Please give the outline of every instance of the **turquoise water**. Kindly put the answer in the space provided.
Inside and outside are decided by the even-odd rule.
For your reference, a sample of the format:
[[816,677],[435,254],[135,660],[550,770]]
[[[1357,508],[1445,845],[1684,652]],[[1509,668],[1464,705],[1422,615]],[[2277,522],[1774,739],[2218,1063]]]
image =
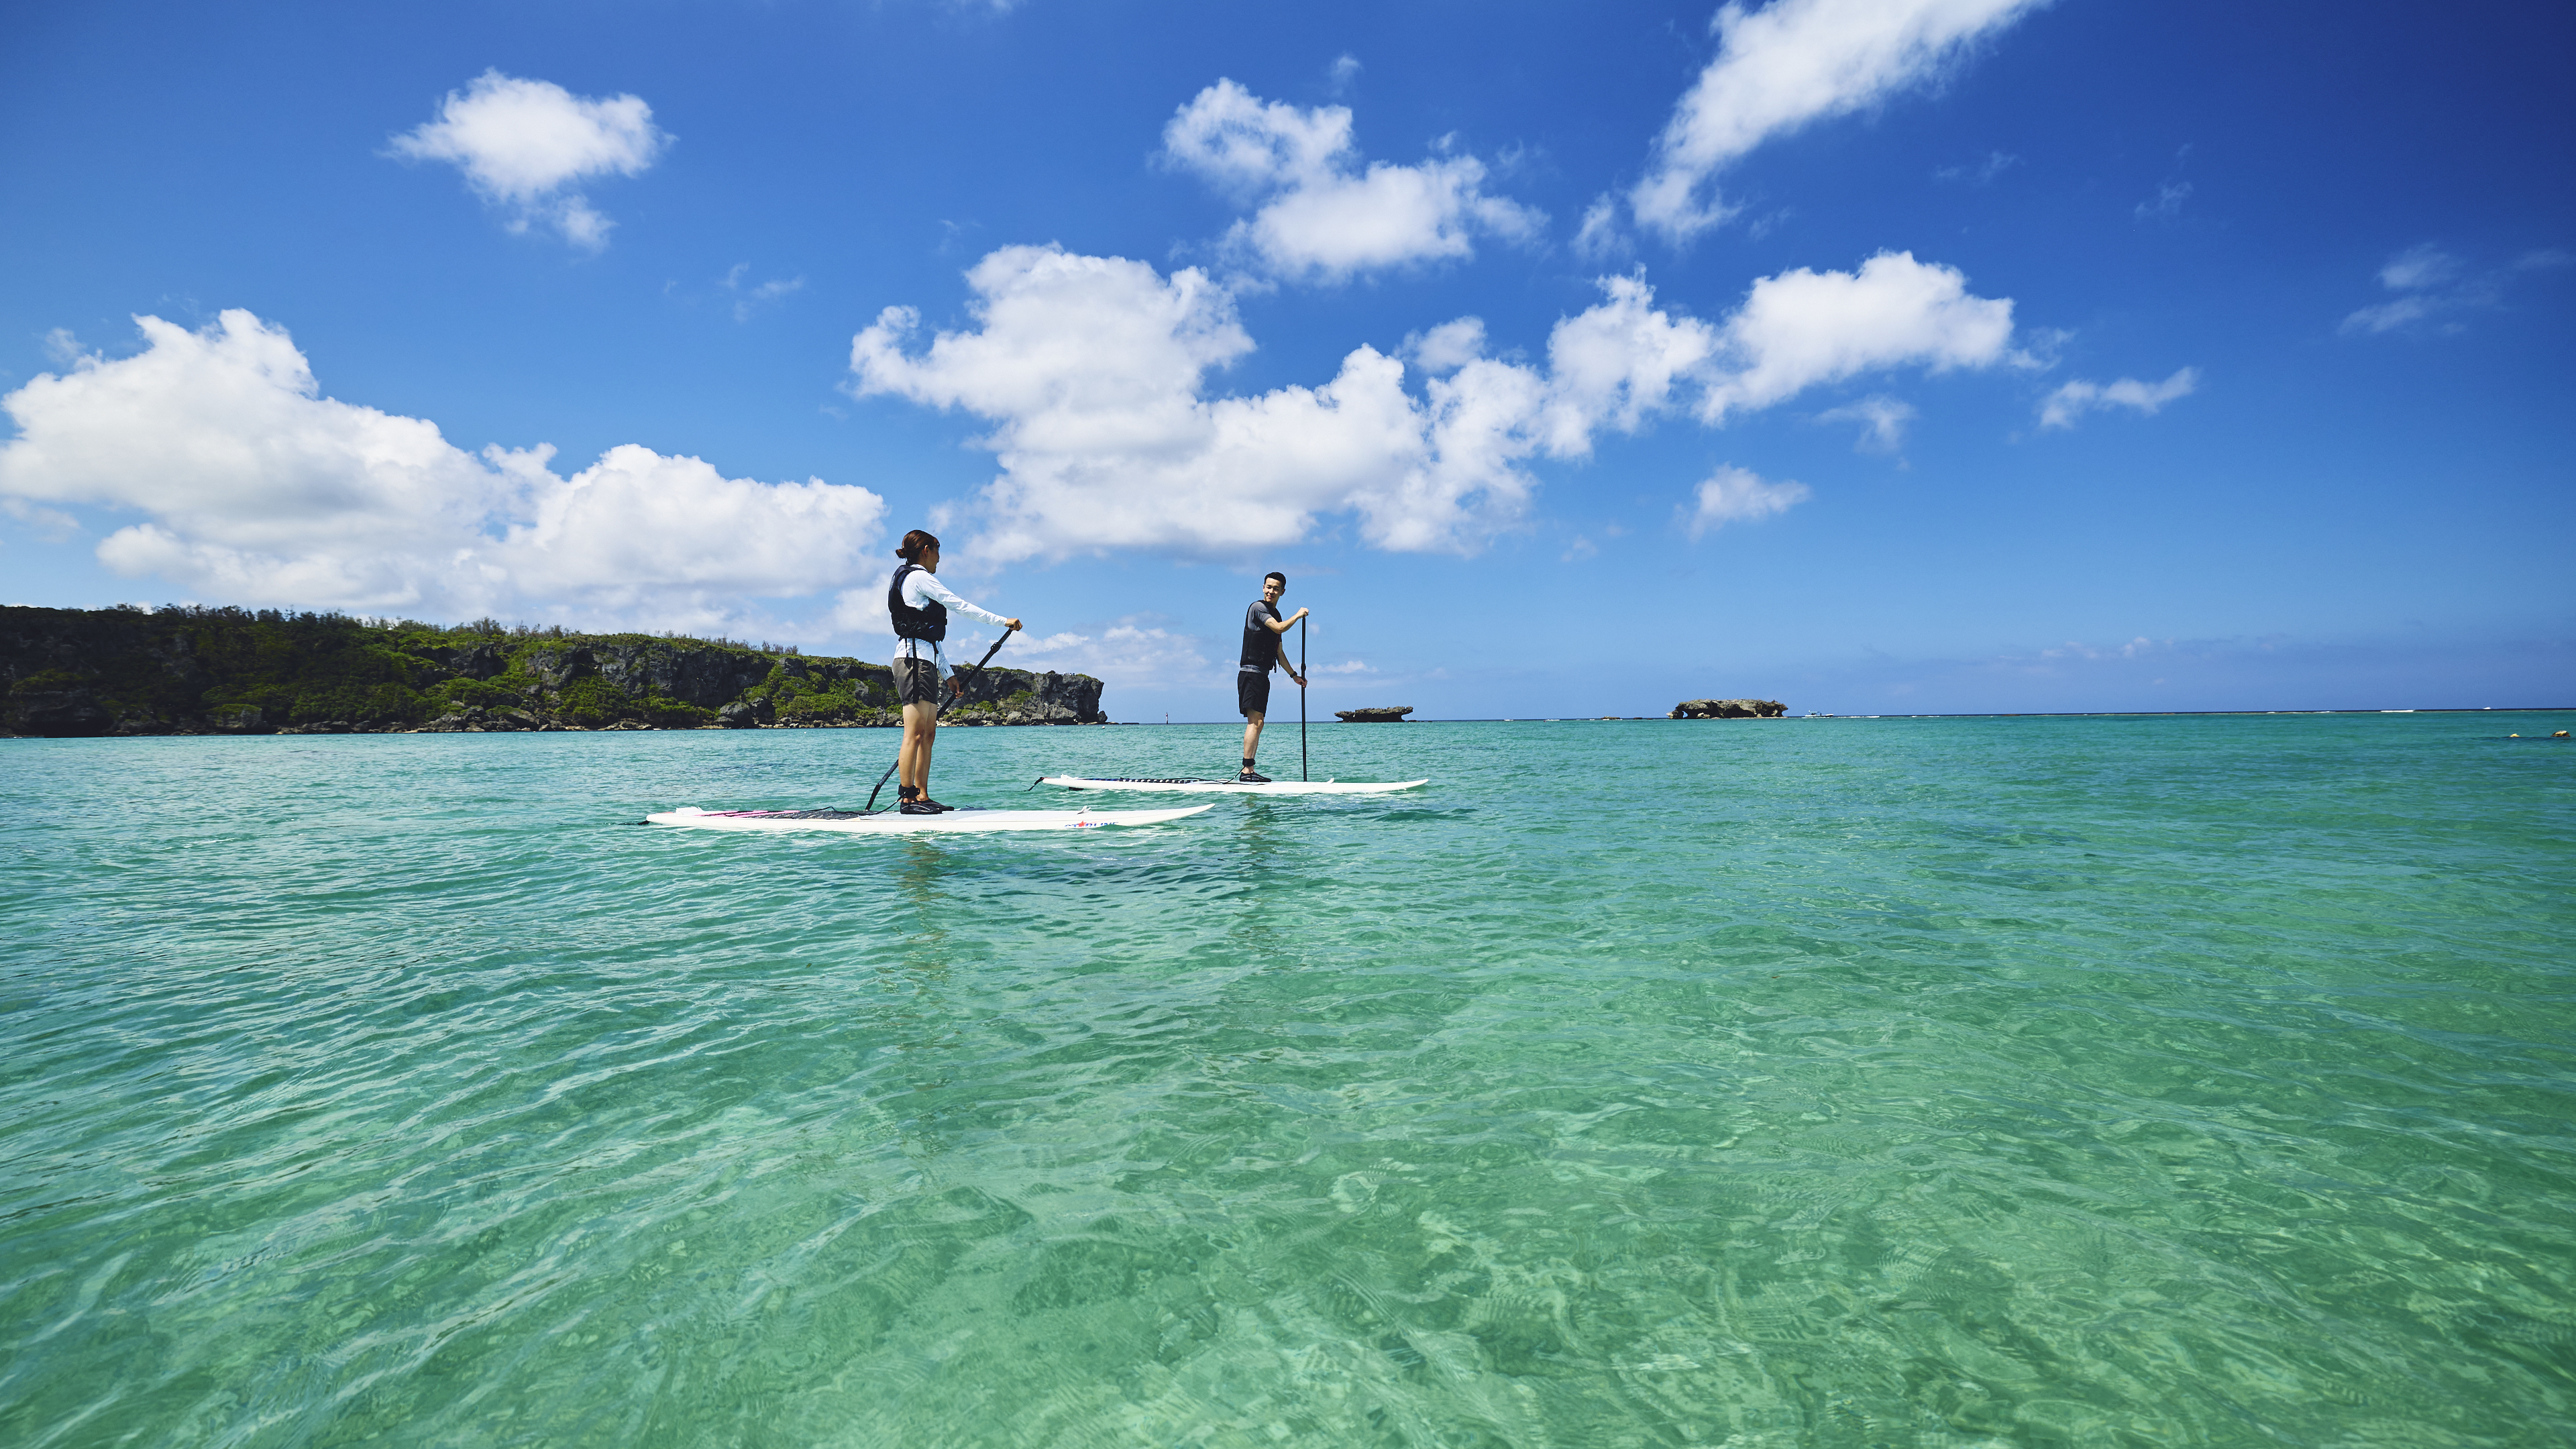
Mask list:
[[[1240,800],[1160,830],[926,840],[747,836],[632,826],[648,807],[854,804],[890,756],[880,730],[0,743],[0,804],[16,822],[0,897],[0,1442],[33,1445],[2531,1445],[2576,1434],[2576,746],[2501,739],[2568,719],[2422,717],[1483,724],[1316,729],[1317,776],[1435,779],[1390,800]],[[938,794],[998,806],[1042,770],[1155,774],[1225,767],[1231,729],[954,730],[940,742]]]

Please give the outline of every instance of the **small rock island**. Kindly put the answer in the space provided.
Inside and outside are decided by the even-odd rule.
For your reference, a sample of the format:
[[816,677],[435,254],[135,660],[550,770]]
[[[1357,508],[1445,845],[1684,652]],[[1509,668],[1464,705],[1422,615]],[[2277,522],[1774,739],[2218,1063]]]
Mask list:
[[1337,718],[1345,722],[1359,723],[1378,722],[1405,722],[1405,717],[1413,711],[1413,705],[1369,707],[1334,712]]
[[1681,702],[1670,711],[1667,718],[1678,719],[1780,718],[1786,716],[1786,706],[1778,701],[1751,699],[1696,699]]

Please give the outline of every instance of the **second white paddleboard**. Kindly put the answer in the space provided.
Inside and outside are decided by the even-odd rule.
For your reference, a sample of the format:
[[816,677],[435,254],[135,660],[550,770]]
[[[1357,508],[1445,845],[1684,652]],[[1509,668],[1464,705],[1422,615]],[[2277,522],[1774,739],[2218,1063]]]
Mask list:
[[1398,782],[1274,781],[1266,783],[1247,783],[1223,779],[1044,776],[1039,782],[1071,789],[1160,793],[1225,793],[1280,796],[1293,795],[1376,795],[1411,789],[1428,783],[1427,779]]

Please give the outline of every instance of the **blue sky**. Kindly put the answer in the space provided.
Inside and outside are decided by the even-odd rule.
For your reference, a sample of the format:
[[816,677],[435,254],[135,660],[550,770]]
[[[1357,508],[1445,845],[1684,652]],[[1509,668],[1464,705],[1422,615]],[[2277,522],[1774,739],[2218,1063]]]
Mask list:
[[1659,713],[1685,696],[1774,696],[1801,712],[2558,705],[2576,698],[2569,322],[2576,313],[2576,110],[2554,72],[2576,43],[2576,13],[2536,5],[2270,7],[2017,0],[1783,0],[1748,11],[1670,4],[812,4],[181,7],[109,2],[0,19],[0,596],[13,603],[209,602],[724,633],[884,658],[882,581],[903,528],[940,530],[952,584],[1031,626],[1003,661],[1101,673],[1116,718],[1223,718],[1239,611],[1274,566],[1315,614],[1316,710],[1400,701],[1433,716]]

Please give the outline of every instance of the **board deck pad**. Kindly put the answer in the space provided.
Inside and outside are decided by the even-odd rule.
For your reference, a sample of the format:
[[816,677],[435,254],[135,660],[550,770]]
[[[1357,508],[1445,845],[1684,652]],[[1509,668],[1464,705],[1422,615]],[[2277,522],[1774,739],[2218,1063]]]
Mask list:
[[1049,776],[1040,778],[1040,783],[1080,790],[1126,791],[1148,793],[1223,793],[1265,795],[1368,795],[1392,793],[1428,784],[1428,778],[1398,782],[1277,781],[1255,784],[1222,778],[1162,777],[1095,777]]
[[815,831],[855,834],[982,833],[1146,826],[1165,823],[1212,810],[1214,805],[1138,810],[1007,810],[962,808],[936,815],[906,815],[890,810],[871,814],[837,809],[777,810],[705,810],[694,806],[646,815],[646,823],[687,828],[764,832]]

